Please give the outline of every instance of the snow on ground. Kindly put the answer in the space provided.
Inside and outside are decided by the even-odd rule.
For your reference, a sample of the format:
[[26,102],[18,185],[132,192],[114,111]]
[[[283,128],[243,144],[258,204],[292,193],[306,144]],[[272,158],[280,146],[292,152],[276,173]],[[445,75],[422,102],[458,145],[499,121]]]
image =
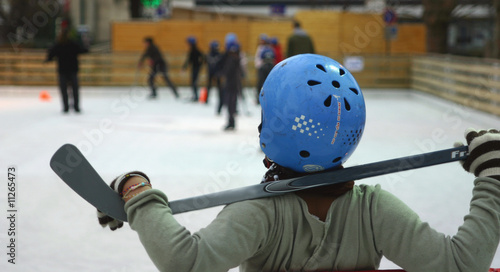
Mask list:
[[[259,150],[257,127],[260,121],[260,110],[253,100],[253,90],[247,90],[247,101],[240,105],[236,132],[222,132],[227,119],[225,111],[220,117],[215,114],[215,90],[211,95],[209,105],[185,102],[190,96],[190,89],[181,88],[182,101],[175,100],[169,90],[161,89],[158,100],[147,100],[148,91],[142,88],[109,88],[83,87],[81,91],[82,114],[62,114],[56,87],[14,87],[2,86],[0,92],[0,207],[4,212],[0,220],[0,271],[156,271],[134,232],[127,225],[114,233],[98,225],[94,209],[66,186],[49,168],[50,157],[62,144],[71,143],[77,145],[104,179],[110,181],[122,172],[140,169],[149,175],[155,187],[165,191],[171,200],[258,183],[265,170],[261,162],[263,155]],[[367,123],[361,143],[345,166],[350,166],[453,147],[454,141],[462,141],[464,130],[469,127],[482,128],[498,127],[500,118],[485,114],[423,94],[407,90],[364,90],[367,108]],[[458,162],[373,178],[356,182],[370,184],[381,183],[382,187],[399,197],[439,231],[453,236],[468,211],[473,177],[462,170]],[[8,263],[9,237],[7,170],[10,165],[17,168],[16,206],[17,210],[15,225],[16,234],[15,265]],[[195,231],[207,225],[222,208],[218,207],[205,210],[176,215],[177,219],[191,231]],[[38,96],[41,90],[47,90],[52,96],[51,102],[41,101]],[[380,268],[396,268],[394,264],[384,259]],[[500,253],[496,254],[492,267],[500,267]]]

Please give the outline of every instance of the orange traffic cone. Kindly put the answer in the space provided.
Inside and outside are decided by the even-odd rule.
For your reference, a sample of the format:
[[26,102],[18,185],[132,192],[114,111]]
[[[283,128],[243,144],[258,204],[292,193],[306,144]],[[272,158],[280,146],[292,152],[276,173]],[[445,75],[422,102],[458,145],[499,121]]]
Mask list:
[[46,90],[42,90],[39,94],[39,98],[42,102],[43,101],[47,102],[51,100],[51,97],[48,91]]
[[202,103],[206,103],[207,99],[207,89],[204,87],[202,87],[200,91],[199,102]]

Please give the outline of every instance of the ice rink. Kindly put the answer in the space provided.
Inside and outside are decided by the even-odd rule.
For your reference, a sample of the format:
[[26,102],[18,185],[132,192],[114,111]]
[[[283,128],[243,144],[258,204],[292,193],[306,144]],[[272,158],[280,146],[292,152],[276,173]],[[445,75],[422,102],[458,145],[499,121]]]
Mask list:
[[[141,88],[111,88],[81,87],[81,114],[62,114],[60,99],[56,87],[14,87],[2,86],[0,90],[0,207],[3,211],[0,221],[0,271],[107,271],[156,271],[135,233],[127,225],[115,232],[99,227],[94,209],[64,184],[49,167],[49,161],[53,153],[64,143],[76,144],[104,179],[109,181],[125,171],[140,170],[148,174],[154,187],[163,190],[172,200],[259,183],[265,169],[262,163],[263,153],[259,150],[257,127],[260,121],[260,110],[253,100],[254,89],[246,90],[247,101],[240,103],[235,132],[223,132],[227,117],[225,110],[220,116],[215,114],[215,89],[211,93],[209,105],[185,102],[190,96],[190,88],[181,88],[181,100],[175,100],[169,90],[161,88],[157,100],[147,100],[148,90]],[[425,94],[408,90],[384,90],[364,89],[367,111],[366,128],[360,144],[345,166],[362,164],[452,147],[454,141],[462,141],[464,130],[469,127],[480,128],[500,127],[500,118],[447,102]],[[434,228],[446,234],[454,235],[468,211],[474,177],[467,173],[456,162],[442,165],[357,181],[358,184],[378,184],[403,200]],[[176,215],[178,221],[193,232],[207,225],[222,208],[218,207],[205,210]],[[15,222],[11,224],[8,209],[8,167],[16,167]],[[53,98],[49,101],[40,101],[38,93],[46,89]],[[380,268],[397,268],[394,264],[384,259]],[[8,263],[9,253],[13,248],[15,252],[15,264]],[[500,252],[498,252],[491,267],[500,267]],[[9,234],[8,227],[15,227],[15,237]],[[9,247],[11,237],[16,239],[15,247]]]

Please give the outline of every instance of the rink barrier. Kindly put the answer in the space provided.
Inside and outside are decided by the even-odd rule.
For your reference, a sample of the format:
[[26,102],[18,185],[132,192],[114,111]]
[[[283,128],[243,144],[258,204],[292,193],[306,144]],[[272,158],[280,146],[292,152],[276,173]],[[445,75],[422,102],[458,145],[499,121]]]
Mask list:
[[[147,86],[148,69],[146,64],[136,77],[137,63],[140,57],[140,52],[122,52],[118,53],[93,53],[80,56],[80,70],[79,77],[81,86],[129,86],[136,85]],[[19,85],[44,86],[57,84],[56,62],[44,63],[46,51],[31,51],[18,53],[6,52],[0,52],[0,85]],[[410,69],[411,59],[409,54],[396,54],[391,56],[376,54],[366,54],[355,56],[362,59],[364,65],[362,71],[356,71],[352,72],[359,84],[365,88],[408,88],[410,84]],[[186,52],[170,52],[164,55],[168,62],[169,75],[176,85],[188,87],[190,78],[189,72],[181,69],[186,57]],[[256,74],[253,62],[253,56],[247,53],[247,72],[243,84],[247,86],[255,86]],[[200,86],[206,86],[206,69],[202,69],[199,80]],[[349,56],[321,53],[342,62],[344,58]],[[161,78],[157,76],[158,86],[165,86]]]
[[[358,54],[353,56],[362,60],[364,69],[352,73],[362,88],[391,88],[406,89],[410,88],[435,95],[462,105],[500,116],[500,61],[488,59],[429,54],[423,55],[395,54],[391,55],[377,54]],[[148,67],[137,71],[137,62],[141,53],[134,52],[122,53],[93,53],[80,56],[80,82],[82,86],[145,86],[147,83]],[[46,56],[45,51],[24,51],[19,53],[5,52],[0,52],[0,85],[43,86],[55,86],[57,82],[56,63],[43,63]],[[169,74],[172,80],[179,86],[189,86],[189,72],[181,70],[185,57],[185,52],[169,52],[165,56],[169,64]],[[243,82],[245,86],[255,86],[255,71],[252,57],[248,57],[247,76]],[[320,53],[326,55],[343,63],[346,58],[352,56],[324,53]],[[203,69],[199,78],[200,86],[204,86],[206,79],[206,69]],[[164,86],[162,82],[158,82],[159,86]]]
[[462,105],[500,116],[500,61],[490,59],[441,55],[434,55],[429,55],[412,57],[411,74],[412,83],[411,88],[432,94]]
[[[139,71],[138,81],[136,75],[137,71],[137,64],[140,57],[140,53],[91,53],[79,56],[80,67],[79,78],[81,86],[117,86],[146,85],[148,72],[147,63]],[[38,86],[57,85],[56,62],[43,63],[46,57],[45,51],[31,51],[18,53],[6,52],[0,52],[0,85],[19,85]],[[181,67],[184,60],[184,56],[172,56],[166,55],[169,61],[169,74],[177,85],[187,85],[189,78],[189,73],[181,71]],[[204,80],[204,73],[199,80]]]

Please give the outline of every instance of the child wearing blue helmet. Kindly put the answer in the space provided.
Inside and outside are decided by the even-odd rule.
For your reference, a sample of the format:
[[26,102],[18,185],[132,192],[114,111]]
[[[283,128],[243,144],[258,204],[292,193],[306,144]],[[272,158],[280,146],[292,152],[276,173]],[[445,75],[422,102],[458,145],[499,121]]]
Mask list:
[[[192,234],[176,221],[168,205],[168,197],[162,192],[152,188],[149,178],[141,172],[128,173],[114,180],[111,187],[124,196],[125,207],[131,228],[135,230],[154,264],[162,271],[226,271],[239,265],[241,271],[355,271],[377,269],[383,256],[409,271],[487,271],[497,248],[500,236],[500,134],[498,130],[470,130],[466,131],[466,140],[469,147],[469,158],[461,164],[465,170],[476,175],[470,211],[456,234],[451,237],[441,234],[419,219],[418,215],[400,200],[379,186],[355,185],[353,181],[325,187],[319,187],[269,198],[245,201],[227,205],[207,227]],[[274,67],[265,83],[259,96],[262,107],[262,123],[260,127],[260,145],[266,156],[265,163],[269,169],[264,176],[264,182],[310,174],[320,171],[333,171],[341,166],[354,151],[363,133],[366,113],[362,92],[351,74],[340,64],[324,56],[305,54],[285,59]],[[121,226],[119,222],[101,215],[101,224],[115,229]]]

